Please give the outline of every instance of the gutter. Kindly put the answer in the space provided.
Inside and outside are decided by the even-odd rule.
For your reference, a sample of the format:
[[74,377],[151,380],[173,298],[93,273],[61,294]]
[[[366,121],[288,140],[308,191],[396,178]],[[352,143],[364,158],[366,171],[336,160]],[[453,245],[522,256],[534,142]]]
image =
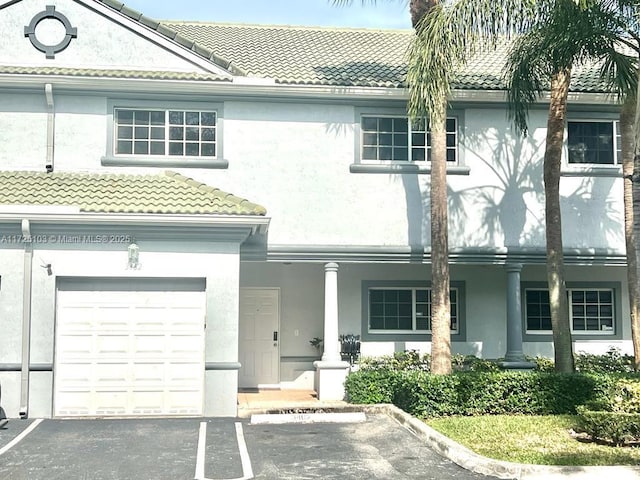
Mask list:
[[30,354],[31,332],[31,310],[32,288],[32,276],[33,248],[29,220],[23,218],[21,225],[24,244],[23,312],[22,331],[22,353],[21,376],[21,391],[19,416],[24,419],[28,418],[29,404],[30,368],[29,367]]
[[[6,88],[32,88],[36,85],[42,85],[43,80],[63,90],[100,92],[106,95],[121,92],[146,94],[151,91],[178,95],[182,94],[207,96],[216,95],[221,97],[245,99],[250,96],[257,97],[303,99],[329,99],[333,101],[346,100],[392,100],[406,102],[409,96],[409,89],[400,87],[350,86],[301,84],[297,85],[243,80],[236,81],[196,80],[128,78],[116,78],[100,76],[84,77],[73,75],[66,75],[11,73],[0,73],[0,82]],[[505,103],[507,93],[503,90],[482,90],[452,89],[450,102]],[[604,92],[569,92],[569,101],[577,103],[615,106],[620,104],[614,95]],[[545,92],[537,103],[543,105],[549,102],[549,93]]]
[[45,86],[45,95],[48,113],[47,114],[47,139],[46,162],[45,167],[48,174],[54,171],[54,144],[55,122],[55,116],[53,94],[53,88],[51,83],[47,83]]

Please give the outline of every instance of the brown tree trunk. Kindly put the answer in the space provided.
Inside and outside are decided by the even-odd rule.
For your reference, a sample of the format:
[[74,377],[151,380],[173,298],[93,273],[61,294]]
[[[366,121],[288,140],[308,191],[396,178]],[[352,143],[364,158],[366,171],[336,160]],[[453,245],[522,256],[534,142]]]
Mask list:
[[553,75],[551,82],[551,93],[544,160],[545,207],[546,221],[547,276],[548,280],[556,372],[574,372],[574,361],[568,307],[568,302],[565,282],[559,186],[566,113],[566,108],[570,79],[570,69],[565,69]]
[[640,143],[636,136],[636,117],[637,97],[629,95],[625,100],[620,116],[620,124],[622,141],[623,189],[625,224],[625,238],[627,261],[627,274],[631,330],[634,358],[634,370],[640,371],[640,280],[638,260],[640,249],[638,241],[640,235],[637,231],[640,227],[636,227],[636,222],[640,222],[640,179],[635,172],[640,172],[640,155],[637,151]]
[[432,7],[439,3],[437,0],[411,0],[409,7],[412,23],[413,28],[416,29],[422,19],[429,11]]
[[430,123],[431,141],[431,188],[430,192],[431,216],[432,305],[431,323],[432,333],[431,362],[431,374],[448,374],[452,372],[451,355],[450,316],[450,277],[448,259],[448,216],[446,162],[446,100],[439,111],[430,117],[442,117],[443,121]]
[[[431,144],[430,154],[431,160],[431,188],[430,193],[431,215],[431,252],[432,274],[431,309],[431,330],[432,334],[431,351],[431,374],[450,374],[452,370],[451,354],[450,317],[450,279],[448,259],[448,217],[446,165],[446,119],[447,99],[443,98],[438,112],[429,112],[429,121]],[[421,28],[420,22],[431,9],[438,4],[440,0],[410,0],[410,12],[413,26],[416,31]]]

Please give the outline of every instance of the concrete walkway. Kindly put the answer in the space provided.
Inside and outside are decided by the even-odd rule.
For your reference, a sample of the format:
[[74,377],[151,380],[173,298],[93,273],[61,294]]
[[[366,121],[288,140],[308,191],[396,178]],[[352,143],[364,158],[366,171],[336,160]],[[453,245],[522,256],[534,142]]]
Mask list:
[[599,480],[606,478],[620,480],[640,480],[640,467],[632,466],[584,467],[565,467],[521,464],[491,459],[477,454],[439,433],[421,421],[392,405],[353,405],[346,402],[322,402],[318,400],[315,392],[306,390],[258,390],[238,394],[238,416],[247,418],[254,414],[293,411],[300,409],[320,411],[362,411],[375,414],[383,413],[394,419],[421,439],[433,450],[448,459],[470,471],[503,479],[530,480],[558,480],[562,479],[581,480]]

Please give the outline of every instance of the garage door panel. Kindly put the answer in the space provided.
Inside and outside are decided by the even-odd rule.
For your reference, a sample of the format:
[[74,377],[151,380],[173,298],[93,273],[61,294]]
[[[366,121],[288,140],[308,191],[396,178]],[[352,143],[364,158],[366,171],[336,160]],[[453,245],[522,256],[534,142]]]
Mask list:
[[131,379],[134,385],[143,386],[146,384],[159,385],[163,385],[165,381],[165,373],[166,367],[164,363],[156,363],[142,364],[138,363],[132,366],[131,371]]
[[204,328],[205,296],[203,291],[181,291],[178,284],[178,291],[76,291],[65,289],[58,292],[54,407],[56,415],[65,416],[149,415],[178,414],[198,415],[202,414],[204,377]]
[[136,358],[140,355],[163,355],[167,348],[167,339],[165,335],[161,334],[140,334],[132,337],[133,345],[133,354]]
[[118,355],[125,357],[130,350],[130,337],[127,335],[98,335],[96,339],[96,356],[103,356],[112,357]]
[[129,383],[130,371],[129,363],[123,362],[117,362],[101,363],[98,358],[93,365],[94,376],[91,379],[90,384],[95,385],[116,385],[123,387]]
[[94,350],[94,336],[90,334],[63,335],[59,333],[57,344],[57,348],[64,350],[69,357],[90,355]]

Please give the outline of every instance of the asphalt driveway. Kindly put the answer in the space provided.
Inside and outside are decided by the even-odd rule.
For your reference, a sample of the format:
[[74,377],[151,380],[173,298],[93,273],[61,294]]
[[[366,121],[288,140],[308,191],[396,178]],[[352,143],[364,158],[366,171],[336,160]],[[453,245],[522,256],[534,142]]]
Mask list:
[[249,419],[124,419],[102,420],[12,420],[6,430],[0,430],[0,478],[4,480],[59,480],[89,479],[94,480],[119,479],[151,480],[224,479],[403,479],[412,478],[442,480],[451,479],[470,480],[491,478],[469,472],[434,453],[412,434],[386,415],[374,414],[362,423],[318,424],[251,425]]

